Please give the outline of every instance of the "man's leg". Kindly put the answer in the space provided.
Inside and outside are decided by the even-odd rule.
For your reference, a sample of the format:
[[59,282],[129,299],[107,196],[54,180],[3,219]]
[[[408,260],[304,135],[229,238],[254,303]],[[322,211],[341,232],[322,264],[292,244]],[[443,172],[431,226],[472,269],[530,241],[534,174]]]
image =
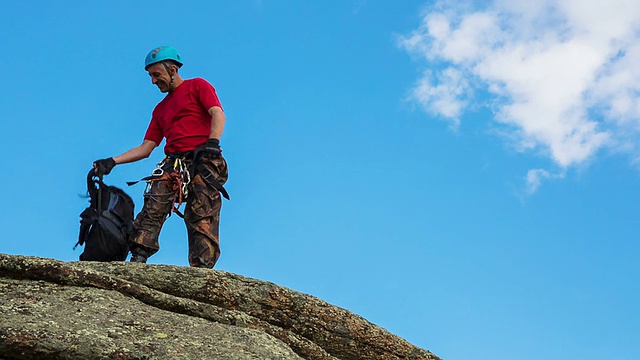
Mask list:
[[[189,262],[191,267],[198,267],[213,268],[220,255],[219,236],[219,229],[220,213],[222,202],[220,192],[207,183],[200,174],[196,174],[191,182],[184,218],[188,233],[189,247]],[[215,159],[203,159],[203,163],[206,167],[221,184],[225,183],[228,177],[227,166],[224,158],[220,157]]]
[[136,262],[146,262],[147,258],[155,253],[159,250],[158,238],[163,224],[167,218],[172,208],[174,195],[175,192],[171,189],[171,182],[161,180],[152,182],[149,189],[144,195],[144,203],[143,208],[137,216],[133,225],[133,230],[129,238],[130,248],[132,255],[131,261]]

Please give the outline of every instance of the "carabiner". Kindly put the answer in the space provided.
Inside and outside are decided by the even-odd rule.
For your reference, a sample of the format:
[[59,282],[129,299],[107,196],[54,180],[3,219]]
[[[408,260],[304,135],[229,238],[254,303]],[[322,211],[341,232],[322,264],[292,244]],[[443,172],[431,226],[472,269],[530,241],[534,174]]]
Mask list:
[[160,167],[156,168],[152,171],[152,176],[157,177],[159,177],[163,175],[164,174],[164,170]]

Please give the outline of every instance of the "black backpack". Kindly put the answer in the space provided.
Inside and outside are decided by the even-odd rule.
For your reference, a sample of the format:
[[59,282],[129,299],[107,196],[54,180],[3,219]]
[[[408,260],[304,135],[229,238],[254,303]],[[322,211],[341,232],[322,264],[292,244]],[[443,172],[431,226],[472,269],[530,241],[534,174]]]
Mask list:
[[116,187],[104,184],[101,177],[96,177],[92,168],[87,177],[87,187],[90,200],[90,205],[81,214],[79,238],[74,248],[84,244],[84,250],[79,259],[83,261],[125,261],[129,251],[128,236],[132,230],[134,211],[134,202],[124,191]]

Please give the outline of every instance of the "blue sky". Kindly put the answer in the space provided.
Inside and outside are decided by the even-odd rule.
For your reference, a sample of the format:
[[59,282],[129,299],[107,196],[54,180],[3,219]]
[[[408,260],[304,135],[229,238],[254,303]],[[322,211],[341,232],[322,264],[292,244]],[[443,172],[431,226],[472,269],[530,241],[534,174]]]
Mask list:
[[[230,166],[229,201],[223,204],[221,228],[222,256],[216,268],[292,288],[345,308],[446,359],[635,359],[640,335],[638,213],[640,195],[637,146],[640,121],[639,28],[640,7],[630,2],[566,1],[462,2],[334,0],[312,1],[245,1],[123,2],[39,1],[1,2],[0,13],[4,67],[0,114],[4,128],[5,161],[0,182],[10,200],[2,209],[0,252],[76,261],[81,251],[72,251],[86,199],[81,198],[91,161],[120,153],[141,143],[153,106],[163,98],[142,68],[148,50],[165,44],[177,47],[184,59],[182,77],[204,77],[216,87],[228,119],[221,145]],[[186,266],[186,231],[179,217],[170,217],[160,237],[161,249],[149,262]],[[116,167],[106,182],[126,188],[140,210],[144,185],[126,187],[125,182],[146,176],[163,155],[158,149],[148,160]]]

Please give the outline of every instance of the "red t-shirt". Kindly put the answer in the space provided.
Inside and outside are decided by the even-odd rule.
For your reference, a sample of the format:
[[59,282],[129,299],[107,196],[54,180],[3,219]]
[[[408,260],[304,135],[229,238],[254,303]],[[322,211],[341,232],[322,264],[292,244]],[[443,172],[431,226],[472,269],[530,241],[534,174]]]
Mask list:
[[161,102],[157,104],[152,114],[152,119],[146,132],[144,139],[160,144],[165,137],[166,143],[164,150],[165,154],[190,151],[206,142],[210,135],[211,127],[211,117],[207,111],[212,107],[217,106],[222,107],[214,87],[202,78],[186,79],[172,92],[168,94]]

